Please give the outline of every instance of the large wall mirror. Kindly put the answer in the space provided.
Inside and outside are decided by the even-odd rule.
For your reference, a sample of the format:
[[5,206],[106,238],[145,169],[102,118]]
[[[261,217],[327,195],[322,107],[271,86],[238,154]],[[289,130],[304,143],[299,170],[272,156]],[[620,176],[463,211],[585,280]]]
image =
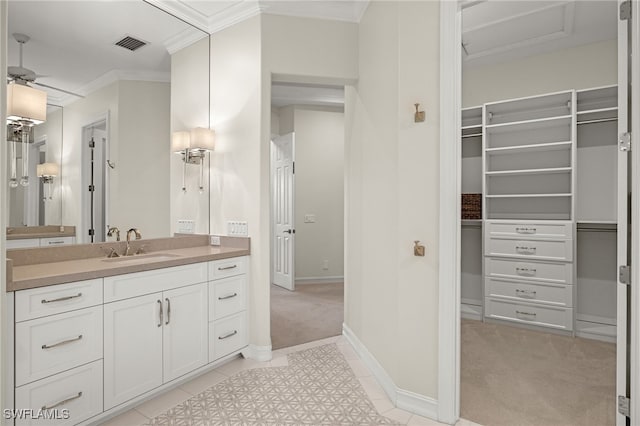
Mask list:
[[[16,181],[9,190],[9,227],[13,233],[35,226],[50,225],[76,228],[76,241],[84,243],[114,240],[107,236],[109,228],[117,227],[124,232],[130,228],[139,228],[144,238],[169,237],[171,232],[170,202],[171,124],[170,110],[171,90],[171,54],[209,36],[205,33],[141,0],[137,1],[9,1],[8,50],[9,84],[24,83],[47,94],[46,121],[30,128],[28,148],[23,149],[24,136],[15,133],[7,145],[9,181],[16,175]],[[208,80],[201,83],[208,88]]]

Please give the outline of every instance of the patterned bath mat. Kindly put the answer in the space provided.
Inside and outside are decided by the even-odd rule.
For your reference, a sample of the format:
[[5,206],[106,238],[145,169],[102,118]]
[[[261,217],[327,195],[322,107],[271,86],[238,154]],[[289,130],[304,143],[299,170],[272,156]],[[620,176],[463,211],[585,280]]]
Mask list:
[[397,425],[393,421],[378,414],[355,375],[335,344],[330,344],[288,354],[289,366],[259,368],[243,371],[217,384],[149,421],[148,425],[322,425]]

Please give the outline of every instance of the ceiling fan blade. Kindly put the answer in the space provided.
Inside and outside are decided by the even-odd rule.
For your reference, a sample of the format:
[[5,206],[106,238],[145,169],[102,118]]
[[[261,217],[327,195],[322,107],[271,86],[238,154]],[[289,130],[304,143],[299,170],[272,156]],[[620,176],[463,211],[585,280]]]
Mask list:
[[54,90],[69,94],[80,98],[85,98],[85,96],[69,91],[52,86],[45,84],[37,82],[33,82],[33,84],[43,87],[49,88]]

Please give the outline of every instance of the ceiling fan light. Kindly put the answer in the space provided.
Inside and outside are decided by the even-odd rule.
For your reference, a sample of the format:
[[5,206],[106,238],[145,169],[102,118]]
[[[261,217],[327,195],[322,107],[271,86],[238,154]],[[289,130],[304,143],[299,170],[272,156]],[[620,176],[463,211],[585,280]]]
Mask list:
[[12,83],[7,85],[7,121],[30,121],[34,124],[38,124],[42,123],[46,120],[47,98],[47,93],[22,84]]

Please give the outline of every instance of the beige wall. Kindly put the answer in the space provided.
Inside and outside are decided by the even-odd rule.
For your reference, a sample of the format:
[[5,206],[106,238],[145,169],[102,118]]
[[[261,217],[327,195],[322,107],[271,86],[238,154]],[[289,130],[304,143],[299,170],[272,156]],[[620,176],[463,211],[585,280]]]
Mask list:
[[[47,120],[43,123],[34,127],[34,131],[35,141],[42,137],[46,137],[45,152],[45,158],[46,162],[52,162],[61,165],[62,131],[63,112],[58,108],[54,111],[47,111]],[[61,215],[60,178],[55,178],[51,188],[51,200],[45,201],[45,225],[57,225],[61,224]],[[67,225],[75,225],[70,223]]]
[[[347,300],[345,322],[384,368],[399,388],[429,397],[437,398],[438,230],[439,165],[438,161],[439,109],[439,5],[435,2],[371,2],[360,24],[359,39],[359,83],[346,91],[346,206],[347,213],[346,281]],[[426,123],[413,123],[414,102],[421,102],[426,112]],[[413,240],[421,240],[427,248],[425,257],[413,257]],[[421,28],[420,37],[416,37],[415,28]]]
[[477,106],[488,102],[548,93],[570,89],[580,89],[617,84],[617,40],[611,40],[538,55],[518,60],[463,69],[462,94],[463,107]]

